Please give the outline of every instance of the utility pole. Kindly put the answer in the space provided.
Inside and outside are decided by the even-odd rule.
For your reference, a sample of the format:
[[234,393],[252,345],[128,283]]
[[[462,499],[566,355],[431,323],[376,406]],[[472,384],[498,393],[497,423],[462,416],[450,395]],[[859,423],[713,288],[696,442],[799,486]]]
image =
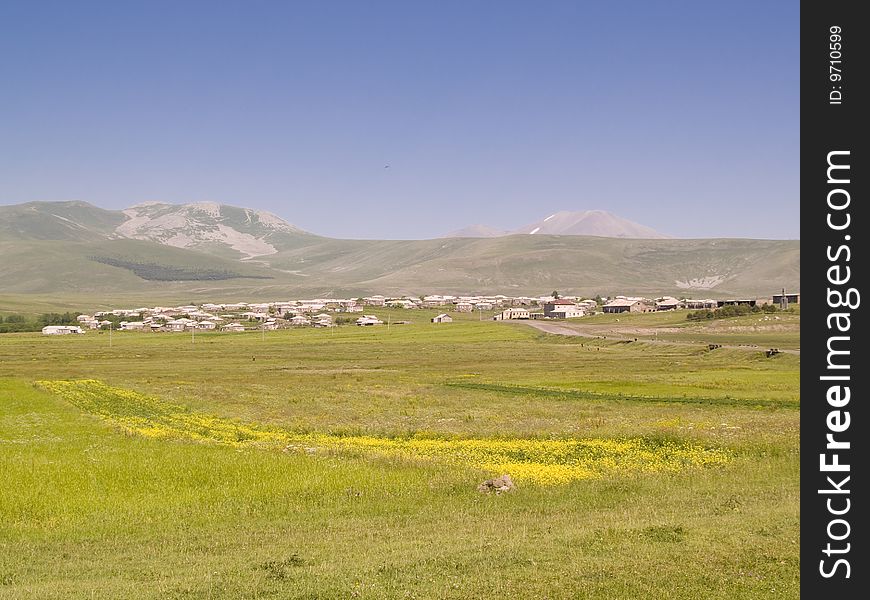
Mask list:
[[265,341],[265,319],[262,323],[261,329],[262,335],[262,340]]
[[195,332],[196,326],[194,323],[191,327],[191,341],[193,345],[195,342]]
[[110,320],[109,346],[112,347],[112,338],[113,324]]

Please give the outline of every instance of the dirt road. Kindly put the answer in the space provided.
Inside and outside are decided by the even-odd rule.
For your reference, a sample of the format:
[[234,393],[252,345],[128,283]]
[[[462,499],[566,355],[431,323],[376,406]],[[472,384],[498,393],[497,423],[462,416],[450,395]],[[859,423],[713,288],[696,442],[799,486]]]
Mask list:
[[[635,336],[625,332],[615,333],[611,330],[605,330],[600,327],[593,327],[577,323],[565,324],[558,322],[550,322],[531,320],[523,320],[514,322],[523,323],[545,333],[568,336],[577,336],[595,339],[604,339],[620,341],[637,341],[647,343],[655,343],[673,345],[681,345],[695,347],[706,344],[707,342],[677,341]],[[736,345],[722,344],[718,347],[748,351],[763,352],[768,349],[753,345]],[[781,353],[800,355],[800,350],[790,349],[780,349]],[[645,333],[649,330],[645,329]]]

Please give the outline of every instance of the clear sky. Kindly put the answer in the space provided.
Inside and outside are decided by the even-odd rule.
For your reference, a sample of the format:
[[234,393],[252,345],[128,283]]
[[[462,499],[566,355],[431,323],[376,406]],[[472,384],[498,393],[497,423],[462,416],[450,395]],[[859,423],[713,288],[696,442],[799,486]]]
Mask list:
[[677,237],[799,238],[799,3],[795,1],[663,2],[350,1],[138,2],[41,2],[6,0],[0,3],[0,205],[40,200],[84,200],[109,209],[151,200],[179,203],[207,200],[272,211],[306,230],[339,238],[431,238],[476,222],[510,230],[560,210],[604,209]]

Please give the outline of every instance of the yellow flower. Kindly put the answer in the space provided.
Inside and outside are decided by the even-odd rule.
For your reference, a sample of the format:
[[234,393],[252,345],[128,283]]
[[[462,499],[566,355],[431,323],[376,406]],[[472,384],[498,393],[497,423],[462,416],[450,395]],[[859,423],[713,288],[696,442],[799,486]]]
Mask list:
[[283,429],[242,422],[190,411],[184,407],[128,390],[111,387],[97,380],[41,381],[37,385],[60,396],[85,411],[98,416],[127,432],[150,438],[170,438],[225,445],[237,448],[252,447],[266,449],[317,449],[339,453],[415,461],[437,461],[499,474],[508,473],[517,481],[540,485],[558,485],[577,480],[633,473],[657,473],[674,472],[688,468],[722,466],[731,458],[725,450],[705,447],[693,442],[657,442],[642,438],[610,439],[484,439],[410,438],[400,439],[365,436],[339,436],[324,434],[298,434]]

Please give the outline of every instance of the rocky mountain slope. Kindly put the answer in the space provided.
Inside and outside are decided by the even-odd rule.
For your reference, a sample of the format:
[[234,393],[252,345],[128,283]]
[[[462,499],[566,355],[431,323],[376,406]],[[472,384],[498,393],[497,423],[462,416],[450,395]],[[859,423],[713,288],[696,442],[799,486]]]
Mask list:
[[555,215],[523,233],[496,237],[419,240],[343,240],[316,236],[262,211],[205,203],[186,205],[147,204],[112,212],[83,203],[31,203],[0,208],[0,299],[5,294],[29,294],[63,299],[75,294],[101,297],[174,298],[185,301],[195,298],[277,298],[297,296],[446,293],[492,293],[543,294],[555,289],[575,294],[664,294],[711,297],[768,296],[783,287],[798,291],[800,284],[800,247],[798,241],[729,239],[688,240],[548,234],[552,231],[576,230],[582,224],[572,217]]
[[227,257],[247,259],[276,253],[283,249],[294,247],[299,237],[315,237],[269,212],[208,202],[177,205],[154,202],[144,203],[119,211],[102,209],[84,202],[32,202],[19,205],[0,207],[0,239],[31,239],[85,241],[95,241],[115,239],[131,239],[149,241],[172,247],[200,250]]

